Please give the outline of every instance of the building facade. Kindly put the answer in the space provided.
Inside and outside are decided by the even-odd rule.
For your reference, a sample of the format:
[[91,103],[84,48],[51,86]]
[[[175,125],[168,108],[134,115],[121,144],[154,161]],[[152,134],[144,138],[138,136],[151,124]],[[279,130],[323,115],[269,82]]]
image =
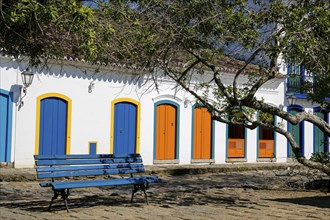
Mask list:
[[[207,110],[196,105],[193,97],[185,91],[177,89],[175,83],[165,77],[159,77],[157,90],[153,81],[139,69],[117,65],[92,65],[76,60],[67,60],[60,64],[54,62],[42,69],[31,69],[35,74],[32,84],[24,91],[21,74],[28,66],[26,61],[2,55],[0,59],[1,124],[1,163],[14,163],[14,167],[33,167],[34,163],[33,154],[113,154],[140,153],[146,165],[159,164],[176,164],[209,163],[222,164],[227,163],[286,162],[292,155],[286,139],[281,135],[262,128],[252,130],[235,126],[231,126],[212,120]],[[286,79],[280,78],[268,83],[257,93],[258,97],[275,106],[279,106],[293,113],[301,111],[314,111],[329,122],[329,113],[321,111],[317,106],[310,105],[305,99],[298,99],[295,105],[288,106],[286,98]],[[281,123],[294,133],[301,146],[304,155],[309,158],[313,152],[330,150],[323,140],[329,139],[310,123],[304,122],[300,125],[292,126],[274,116],[273,123]],[[223,81],[230,83],[233,79],[233,74],[229,71],[223,71]]]

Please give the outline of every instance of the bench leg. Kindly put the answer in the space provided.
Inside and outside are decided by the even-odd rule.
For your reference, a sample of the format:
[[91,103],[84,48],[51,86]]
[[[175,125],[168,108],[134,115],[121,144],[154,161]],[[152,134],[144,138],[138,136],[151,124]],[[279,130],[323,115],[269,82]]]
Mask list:
[[67,199],[70,193],[69,194],[69,189],[62,189],[61,192],[61,196],[63,200],[67,210],[68,213],[69,211],[68,206]]
[[139,190],[143,191],[145,196],[145,199],[148,206],[148,200],[146,191],[148,188],[148,183],[144,183],[146,184],[134,184],[134,187],[132,191],[131,203],[133,202],[134,194]]
[[67,210],[68,213],[69,211],[67,201],[67,199],[70,193],[69,194],[69,189],[63,189],[59,190],[53,190],[54,194],[54,196],[52,198],[48,208],[47,211],[50,211],[54,200],[58,198],[59,195],[61,195],[61,197],[63,200]]
[[52,204],[54,200],[58,198],[59,194],[59,191],[57,190],[53,190],[54,194],[52,198],[48,208],[47,211],[50,211],[51,209]]
[[143,186],[142,191],[144,192],[145,198],[147,204],[148,206],[148,200],[146,190],[147,186],[146,188],[145,184],[141,185]]

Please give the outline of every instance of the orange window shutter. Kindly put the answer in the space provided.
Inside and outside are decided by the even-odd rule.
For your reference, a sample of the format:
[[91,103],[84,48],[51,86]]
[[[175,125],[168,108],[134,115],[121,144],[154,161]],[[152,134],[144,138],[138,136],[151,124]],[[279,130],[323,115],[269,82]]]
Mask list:
[[274,156],[274,140],[259,140],[259,157],[262,158],[273,158]]
[[166,106],[167,110],[167,137],[165,137],[167,143],[166,150],[166,159],[175,159],[175,154],[176,136],[176,109],[174,106],[168,105]]
[[202,135],[201,122],[201,111],[199,108],[195,108],[194,111],[194,159],[200,159],[201,157],[201,139]]
[[244,154],[245,148],[244,150],[245,146],[244,139],[229,139],[228,142],[228,157],[231,158],[244,158]]
[[204,123],[203,136],[203,158],[206,159],[210,159],[211,157],[211,149],[212,129],[211,114],[206,110],[208,109],[204,108],[204,115],[203,119]]
[[156,160],[160,160],[161,158],[161,106],[157,106],[156,109],[156,150],[155,148],[156,154]]
[[164,105],[158,105],[156,111],[156,135],[156,159],[159,160],[165,159],[166,155],[165,156],[166,150],[166,106]]

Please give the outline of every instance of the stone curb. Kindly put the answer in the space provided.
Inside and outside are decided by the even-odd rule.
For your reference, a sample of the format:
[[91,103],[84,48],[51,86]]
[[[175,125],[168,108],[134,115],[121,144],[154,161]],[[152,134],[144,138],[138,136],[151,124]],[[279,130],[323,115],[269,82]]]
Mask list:
[[300,169],[305,168],[301,165],[296,163],[276,163],[278,164],[272,163],[254,164],[224,164],[214,165],[216,164],[208,165],[186,165],[156,166],[146,166],[146,173],[152,175],[152,174],[161,176],[165,175],[169,175],[176,176],[174,175],[196,174],[219,173],[234,172],[240,172],[256,170],[284,170],[289,168]]
[[[178,175],[193,174],[221,173],[230,172],[241,172],[255,170],[284,170],[289,168],[300,169],[304,168],[302,165],[295,163],[248,163],[244,164],[222,164],[200,165],[158,165],[160,166],[153,165],[149,165],[145,166],[146,170],[146,175],[153,175],[164,176],[169,175],[174,176]],[[5,167],[0,169],[0,182],[17,182],[36,181],[36,174],[35,169],[31,168],[15,168]]]

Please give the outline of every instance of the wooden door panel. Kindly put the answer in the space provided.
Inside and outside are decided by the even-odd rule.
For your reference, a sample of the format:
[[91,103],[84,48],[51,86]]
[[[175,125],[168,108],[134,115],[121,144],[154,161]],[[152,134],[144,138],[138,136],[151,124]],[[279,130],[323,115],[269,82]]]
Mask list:
[[259,154],[258,157],[261,158],[273,158],[274,156],[274,140],[259,140],[259,152],[258,150]]
[[228,158],[244,158],[244,153],[245,143],[244,139],[228,139]]
[[210,159],[211,157],[211,147],[212,131],[211,116],[209,112],[208,112],[206,108],[195,108],[194,111],[194,159]]
[[40,127],[39,125],[40,130],[39,135],[40,133],[39,142],[39,155],[63,155],[66,153],[67,115],[67,102],[59,98],[50,97],[45,99],[41,100],[40,108]]
[[126,102],[123,102],[115,104],[114,130],[114,154],[131,154],[135,153],[136,149],[136,138],[137,132],[136,134],[137,116],[137,106],[132,103]]
[[176,145],[176,107],[173,106],[168,104],[163,104],[156,107],[156,160],[170,160],[175,159]]

